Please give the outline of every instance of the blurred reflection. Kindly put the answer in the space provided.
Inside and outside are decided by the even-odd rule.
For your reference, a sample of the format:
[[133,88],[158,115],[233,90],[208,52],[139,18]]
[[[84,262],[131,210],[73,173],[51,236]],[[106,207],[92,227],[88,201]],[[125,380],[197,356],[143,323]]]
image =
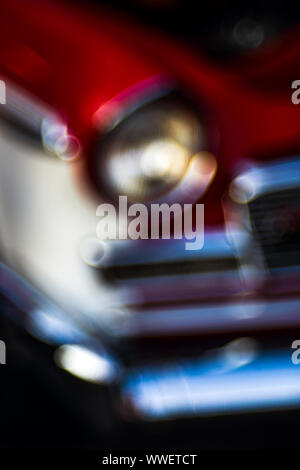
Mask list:
[[127,402],[139,418],[151,420],[162,419],[170,419],[182,416],[220,414],[253,410],[266,410],[275,407],[288,407],[300,404],[300,377],[299,372],[292,364],[289,356],[284,352],[275,352],[271,354],[260,354],[256,359],[254,355],[243,363],[239,361],[229,369],[223,361],[217,358],[209,360],[188,361],[178,364],[171,364],[167,367],[139,369],[131,375],[124,386],[124,392]]
[[93,351],[78,345],[64,345],[55,351],[55,360],[58,366],[75,376],[83,380],[95,383],[102,383],[111,382],[116,374],[116,369],[113,363],[108,359]]

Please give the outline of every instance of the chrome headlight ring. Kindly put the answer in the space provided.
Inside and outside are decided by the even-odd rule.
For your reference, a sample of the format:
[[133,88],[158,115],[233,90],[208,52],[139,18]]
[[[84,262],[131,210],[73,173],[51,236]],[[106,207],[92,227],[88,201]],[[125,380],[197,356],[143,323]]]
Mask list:
[[119,195],[127,195],[129,202],[172,202],[195,201],[206,191],[216,173],[216,160],[209,150],[209,144],[204,119],[187,98],[171,87],[151,86],[140,92],[132,95],[131,99],[123,100],[118,99],[105,105],[96,113],[95,120],[101,132],[101,139],[95,144],[96,152],[91,167],[93,179],[107,199],[115,200]]

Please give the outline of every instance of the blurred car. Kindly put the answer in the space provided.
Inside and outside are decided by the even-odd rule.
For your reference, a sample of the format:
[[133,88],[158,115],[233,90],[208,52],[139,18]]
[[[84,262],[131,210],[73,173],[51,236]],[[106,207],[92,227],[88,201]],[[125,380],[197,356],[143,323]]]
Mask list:
[[[292,361],[292,341],[297,338],[300,322],[299,272],[300,260],[300,131],[300,107],[292,103],[292,82],[299,77],[300,31],[295,17],[254,16],[247,10],[232,14],[218,1],[220,24],[215,22],[216,15],[207,5],[207,22],[197,37],[189,7],[171,3],[172,11],[185,12],[185,28],[179,19],[174,31],[162,32],[163,17],[172,17],[167,4],[155,12],[156,24],[138,21],[146,6],[131,7],[135,13],[101,4],[29,0],[26,4],[12,0],[1,3],[0,78],[5,84],[6,102],[0,106],[0,291],[4,317],[2,321],[12,338],[8,345],[29,353],[33,367],[47,379],[64,404],[106,434],[111,429],[149,429],[167,422],[171,428],[203,421],[204,417],[250,415],[255,412],[276,413],[300,407],[300,372]],[[102,202],[116,202],[119,195],[126,195],[131,202],[200,202],[205,204],[205,238],[202,250],[185,251],[185,240],[134,240],[101,241],[96,236],[96,208]],[[161,159],[167,158],[168,147],[161,147],[161,143],[179,146],[186,159],[170,179],[175,157],[161,173]],[[145,172],[141,163],[141,155],[152,148]]]

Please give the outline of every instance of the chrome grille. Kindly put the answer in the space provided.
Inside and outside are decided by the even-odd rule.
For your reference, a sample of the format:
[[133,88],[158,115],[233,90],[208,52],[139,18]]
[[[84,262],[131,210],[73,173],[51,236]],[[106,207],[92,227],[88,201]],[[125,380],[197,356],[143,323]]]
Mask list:
[[254,233],[262,248],[266,259],[267,265],[271,267],[279,267],[293,265],[300,265],[300,189],[285,190],[265,195],[256,199],[248,205]]
[[235,179],[234,195],[235,201],[247,206],[248,210],[249,229],[261,249],[267,268],[278,268],[300,266],[300,157],[291,159],[266,165],[255,166]]

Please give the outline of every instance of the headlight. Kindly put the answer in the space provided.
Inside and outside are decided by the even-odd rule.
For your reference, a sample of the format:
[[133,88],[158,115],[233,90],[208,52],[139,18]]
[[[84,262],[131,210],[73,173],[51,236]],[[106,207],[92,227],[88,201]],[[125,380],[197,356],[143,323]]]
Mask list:
[[[130,201],[147,202],[163,198],[179,186],[187,173],[195,155],[207,148],[207,139],[204,127],[198,115],[184,100],[174,96],[169,95],[149,103],[134,111],[118,123],[106,136],[100,144],[97,166],[98,177],[104,190],[112,197],[120,195],[127,195]],[[205,157],[207,164],[207,151]]]

